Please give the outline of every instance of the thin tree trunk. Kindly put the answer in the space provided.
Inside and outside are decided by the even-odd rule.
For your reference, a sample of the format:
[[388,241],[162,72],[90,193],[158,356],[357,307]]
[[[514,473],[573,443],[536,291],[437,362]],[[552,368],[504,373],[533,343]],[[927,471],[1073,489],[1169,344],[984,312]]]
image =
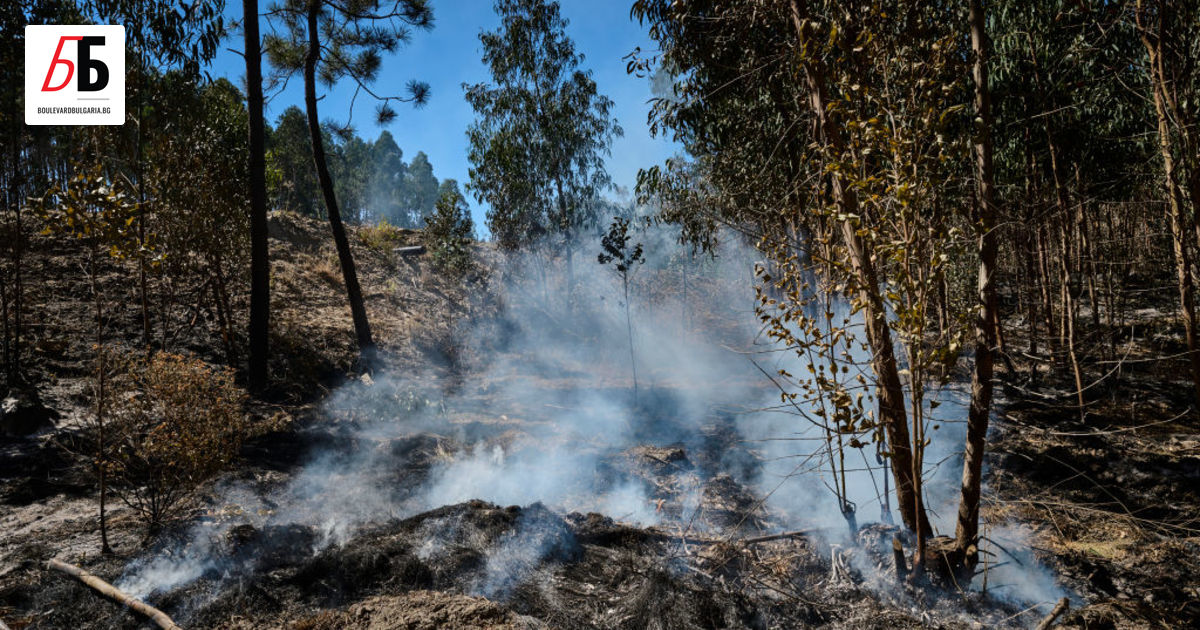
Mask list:
[[939,336],[944,336],[947,332],[949,328],[949,303],[948,305],[949,296],[948,281],[943,273],[938,282],[938,320]]
[[1076,385],[1081,416],[1083,411],[1082,377],[1076,351],[1075,338],[1075,313],[1070,270],[1071,248],[1070,236],[1071,230],[1071,210],[1065,184],[1063,183],[1059,160],[1058,147],[1054,139],[1048,122],[1046,126],[1047,145],[1050,157],[1051,170],[1055,191],[1056,206],[1061,225],[1061,245],[1060,258],[1062,310],[1060,328],[1063,334]]
[[351,310],[354,327],[361,360],[370,361],[374,344],[350,247],[337,202],[333,182],[327,165],[317,106],[315,72],[320,53],[319,17],[321,4],[318,0],[310,0],[307,16],[309,46],[304,65],[305,96],[308,124],[314,160],[343,274]]
[[[1109,346],[1109,356],[1114,359],[1117,355],[1117,332],[1120,326],[1117,320],[1116,309],[1116,297],[1117,285],[1114,281],[1114,271],[1113,260],[1105,258],[1104,263],[1104,273],[1107,333],[1107,338]],[[1107,247],[1113,247],[1116,232],[1113,225],[1114,204],[1106,204],[1105,221]]]
[[978,561],[978,526],[983,464],[993,391],[994,354],[997,341],[996,327],[997,315],[994,277],[998,246],[994,231],[996,223],[995,194],[993,175],[992,117],[988,78],[989,44],[985,28],[985,16],[980,0],[971,0],[969,10],[972,49],[974,54],[973,75],[975,86],[975,110],[982,124],[974,144],[977,193],[975,197],[978,205],[976,211],[980,231],[979,242],[978,298],[980,308],[976,318],[974,370],[972,381],[972,393],[968,417],[960,502],[956,526],[956,546],[969,576]]
[[[1025,205],[1025,226],[1024,261],[1027,280],[1026,284],[1029,345],[1029,355],[1036,356],[1038,352],[1038,291],[1039,277],[1036,270],[1035,251],[1037,245],[1036,230],[1034,226],[1034,201],[1033,188],[1034,160],[1028,125],[1024,129],[1025,165],[1024,199]],[[1030,374],[1036,379],[1037,365],[1034,364]]]
[[638,403],[639,393],[637,373],[637,363],[636,359],[630,305],[629,298],[628,275],[622,275],[625,305],[625,311],[627,322],[627,330],[629,345],[635,405]]
[[[10,124],[6,135],[7,151],[5,155],[6,162],[4,175],[5,179],[2,183],[5,195],[5,210],[12,208],[18,203],[20,192],[17,188],[17,172],[20,149],[19,148],[21,130],[14,117],[10,117]],[[14,385],[14,373],[10,355],[10,332],[7,272],[0,271],[0,333],[6,386]],[[14,92],[14,100],[5,104],[15,109],[16,103]]]
[[6,384],[10,387],[15,384],[14,382],[12,364],[10,356],[10,334],[9,317],[8,288],[5,276],[0,276],[0,333],[2,333],[2,355],[4,364]]
[[248,340],[249,359],[248,364],[248,383],[251,391],[262,392],[268,380],[269,330],[270,308],[270,272],[265,174],[265,137],[263,113],[264,99],[262,85],[258,6],[257,0],[243,0],[243,7],[248,115],[250,200],[251,204],[250,236],[251,244],[251,289]]
[[97,447],[96,460],[99,488],[99,520],[101,535],[101,554],[112,554],[108,536],[106,515],[107,493],[106,461],[107,455],[105,405],[107,378],[106,353],[103,344],[103,317],[102,300],[97,280],[96,250],[94,244],[89,261],[91,287],[94,303],[94,312],[96,320],[95,339],[97,354],[96,430]]
[[566,223],[564,230],[564,242],[567,280],[566,293],[566,304],[568,312],[573,312],[573,302],[575,282],[573,261],[574,245],[572,228],[570,227],[571,221],[567,214],[566,200],[563,194],[562,178],[555,176],[555,182],[560,216],[560,220]]
[[1053,288],[1051,276],[1049,272],[1049,244],[1043,227],[1038,227],[1036,233],[1038,248],[1038,267],[1042,300],[1042,308],[1046,331],[1047,352],[1050,358],[1051,371],[1056,369],[1061,339],[1055,325],[1054,318],[1052,292]]
[[1037,280],[1034,254],[1035,242],[1032,234],[1027,232],[1023,248],[1024,266],[1027,285],[1023,291],[1026,295],[1027,323],[1029,342],[1028,346],[1030,355],[1036,356],[1038,351],[1038,337],[1037,314],[1038,300],[1035,284]]
[[[842,223],[843,235],[859,290],[859,297],[862,302],[867,338],[873,352],[872,367],[877,379],[877,397],[880,421],[884,426],[891,449],[891,461],[898,503],[903,522],[908,529],[926,535],[932,532],[926,515],[913,468],[913,456],[903,389],[899,375],[895,352],[879,290],[876,273],[867,247],[850,221]],[[835,152],[840,152],[843,144],[840,132],[827,115],[823,70],[813,61],[805,61],[804,66],[811,107],[819,122],[820,133]],[[834,174],[831,179],[834,198],[840,212],[848,216],[857,216],[859,211],[856,192],[844,184],[840,175]],[[800,0],[791,0],[790,5],[795,30],[801,41],[808,38]]]
[[145,59],[145,49],[142,23],[140,10],[137,27],[139,43],[138,54],[138,75],[135,162],[138,201],[137,220],[137,235],[139,248],[138,259],[138,275],[139,299],[142,321],[142,332],[144,349],[148,356],[150,352],[152,331],[151,327],[145,254],[146,238],[146,220],[143,159],[144,95],[147,77]]
[[15,226],[15,232],[13,244],[13,283],[14,293],[12,302],[13,312],[12,345],[12,378],[14,384],[23,381],[22,365],[23,299],[23,248],[24,244],[21,205],[20,199],[14,206]]
[[1100,306],[1095,283],[1096,273],[1096,268],[1086,216],[1086,209],[1087,198],[1083,184],[1080,165],[1076,162],[1074,172],[1078,200],[1075,218],[1075,226],[1079,243],[1079,250],[1077,258],[1078,268],[1087,289],[1093,328],[1096,334],[1101,331],[1100,312]]
[[1189,249],[1185,241],[1187,218],[1184,214],[1183,200],[1170,143],[1170,130],[1166,107],[1164,78],[1160,71],[1161,39],[1163,28],[1162,15],[1160,10],[1156,37],[1152,37],[1148,29],[1142,23],[1143,1],[1139,0],[1137,8],[1138,25],[1142,32],[1142,40],[1149,57],[1149,69],[1157,120],[1158,139],[1164,170],[1164,177],[1170,214],[1172,240],[1181,310],[1190,363],[1195,399],[1200,404],[1200,354],[1197,347],[1193,287]]
[[[23,306],[22,301],[23,231],[21,221],[22,192],[23,178],[20,145],[21,128],[14,117],[9,136],[11,143],[9,155],[11,162],[6,190],[6,202],[12,208],[14,220],[11,248],[12,274],[11,283],[12,297],[8,293],[10,286],[0,287],[3,297],[4,356],[6,372],[6,383],[10,386],[16,386],[21,379],[21,355],[20,340]],[[9,318],[11,313],[12,319],[11,326]]]
[[1064,216],[1061,229],[1063,255],[1061,259],[1063,314],[1064,327],[1068,353],[1074,379],[1080,420],[1085,418],[1085,404],[1082,374],[1076,346],[1076,328],[1077,312],[1075,295],[1072,288],[1070,260],[1067,253],[1070,249],[1070,235],[1072,231],[1068,218]]

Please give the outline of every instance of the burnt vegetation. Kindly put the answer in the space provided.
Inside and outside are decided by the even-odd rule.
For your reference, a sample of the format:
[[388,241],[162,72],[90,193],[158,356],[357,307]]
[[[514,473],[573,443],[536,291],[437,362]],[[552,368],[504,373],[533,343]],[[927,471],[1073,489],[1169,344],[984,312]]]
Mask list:
[[[572,38],[576,8],[548,0],[497,0],[477,43],[488,79],[436,95],[420,80],[388,76],[443,8],[425,0],[301,0],[183,3],[161,0],[17,0],[0,7],[0,341],[0,629],[147,627],[226,628],[1184,628],[1200,617],[1200,359],[1195,288],[1200,276],[1200,4],[1194,1],[635,0],[621,9],[646,45],[620,60],[653,94],[641,120],[622,120],[591,69],[600,63]],[[67,23],[125,24],[128,120],[124,126],[63,127],[23,125],[23,27]],[[407,106],[463,98],[475,121],[446,133],[462,140],[466,177],[438,179],[425,152],[403,157]],[[623,135],[634,131],[672,140],[676,157],[642,168],[632,189],[617,188],[608,171]],[[398,126],[370,141],[331,95],[339,88],[375,105],[375,123]],[[94,577],[135,599],[131,608],[100,598]],[[242,47],[232,72],[217,62],[221,47]],[[302,87],[302,102],[282,103],[289,79]]]

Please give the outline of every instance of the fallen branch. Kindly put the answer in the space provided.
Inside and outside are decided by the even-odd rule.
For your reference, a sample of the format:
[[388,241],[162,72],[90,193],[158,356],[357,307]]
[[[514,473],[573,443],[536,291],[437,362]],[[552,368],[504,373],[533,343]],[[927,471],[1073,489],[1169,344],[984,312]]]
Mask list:
[[155,623],[164,630],[182,630],[182,628],[174,623],[171,618],[161,611],[123,592],[101,579],[81,568],[52,558],[48,563],[48,567],[74,577],[106,597],[143,615]]
[[1056,619],[1069,609],[1069,599],[1064,596],[1058,603],[1052,611],[1036,626],[1035,630],[1049,630],[1054,624]]
[[655,539],[682,542],[686,544],[699,545],[733,544],[752,545],[786,539],[808,537],[818,530],[806,529],[739,539],[713,538],[705,538],[684,534],[671,533],[655,529],[649,529],[644,532]]
[[799,530],[742,539],[738,541],[743,544],[750,545],[785,539],[800,538],[807,537],[813,534],[817,530],[809,529]]
[[404,246],[395,248],[394,253],[400,256],[417,256],[425,253],[426,249],[424,245],[417,245],[415,246]]
[[721,539],[703,538],[681,533],[674,533],[653,529],[643,530],[643,535],[650,539],[668,542],[678,542],[691,545],[710,545],[728,542]]

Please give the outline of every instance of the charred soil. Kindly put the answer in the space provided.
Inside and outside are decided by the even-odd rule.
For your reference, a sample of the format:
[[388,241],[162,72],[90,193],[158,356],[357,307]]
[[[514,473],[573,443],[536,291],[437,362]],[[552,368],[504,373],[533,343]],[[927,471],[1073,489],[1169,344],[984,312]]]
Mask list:
[[[1023,628],[1035,626],[1045,612],[1008,603],[1002,583],[963,593],[897,584],[891,555],[892,525],[867,524],[853,541],[812,531],[767,538],[781,529],[757,492],[734,478],[751,475],[760,456],[741,446],[728,414],[711,413],[687,443],[663,439],[674,419],[647,412],[633,448],[607,450],[580,442],[579,449],[595,459],[595,487],[640,489],[659,525],[630,525],[619,516],[543,505],[505,506],[474,499],[431,508],[416,490],[457,454],[543,448],[547,409],[520,408],[497,414],[490,393],[505,383],[469,382],[471,357],[452,332],[457,321],[499,308],[486,276],[450,283],[430,271],[426,256],[401,256],[358,240],[355,245],[368,306],[389,367],[423,366],[417,375],[440,388],[475,391],[449,424],[378,435],[368,430],[378,414],[372,407],[331,413],[324,397],[338,387],[380,388],[354,372],[353,339],[333,252],[320,222],[287,215],[272,217],[278,379],[268,397],[251,403],[247,413],[270,427],[244,446],[238,464],[194,499],[188,518],[149,538],[131,510],[115,505],[109,517],[115,555],[99,555],[94,479],[75,445],[88,410],[88,291],[64,253],[45,242],[32,258],[31,275],[46,279],[32,293],[48,315],[31,327],[32,379],[44,404],[60,414],[50,429],[0,442],[0,620],[13,629],[151,627],[78,583],[45,567],[49,558],[63,558],[113,582],[150,557],[197,551],[214,560],[189,579],[146,598],[187,628],[393,629],[456,628]],[[1015,523],[1032,530],[1033,549],[1017,550],[1049,566],[1076,601],[1059,621],[1064,628],[1194,628],[1200,615],[1200,429],[1172,364],[1133,362],[1092,389],[1083,421],[1063,381],[1044,373],[1034,388],[1024,374],[1010,374],[990,445],[985,529]],[[388,508],[344,531],[325,530],[313,518],[280,519],[281,505],[237,501],[231,486],[265,497],[295,486],[307,463],[323,452],[365,461],[356,472],[389,489]],[[215,363],[226,361],[215,305],[201,301],[189,327],[175,332],[178,344]],[[135,302],[114,271],[106,279],[113,341],[135,348],[140,327]],[[573,373],[557,366],[527,366],[549,407],[569,403],[554,394]],[[389,390],[390,404],[440,413],[437,402],[408,391]],[[1158,351],[1153,331],[1125,339],[1127,359]],[[416,244],[420,234],[403,230],[393,246]],[[645,409],[672,390],[643,391]],[[476,252],[484,267],[499,255],[482,244]],[[234,311],[245,312],[246,295],[234,292]]]

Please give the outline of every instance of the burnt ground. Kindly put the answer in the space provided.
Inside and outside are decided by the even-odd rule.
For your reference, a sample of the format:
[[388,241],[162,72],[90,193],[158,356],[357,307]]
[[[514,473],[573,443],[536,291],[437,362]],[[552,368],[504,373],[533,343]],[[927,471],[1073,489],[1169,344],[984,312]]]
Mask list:
[[[539,504],[508,507],[474,500],[380,519],[332,543],[318,526],[269,522],[235,525],[219,486],[199,496],[190,519],[151,539],[129,511],[117,505],[111,514],[115,557],[98,556],[94,481],[69,439],[86,407],[86,349],[48,342],[67,333],[87,306],[85,292],[49,283],[40,294],[74,296],[53,306],[36,333],[43,399],[63,415],[54,431],[0,441],[0,620],[13,629],[153,627],[44,565],[55,556],[80,565],[106,579],[117,580],[128,564],[157,550],[187,551],[194,527],[211,528],[205,552],[221,560],[194,581],[147,598],[187,628],[950,628],[1028,628],[1045,612],[1015,606],[993,593],[916,590],[894,584],[890,526],[866,525],[854,545],[831,546],[808,534],[760,541],[778,526],[756,508],[760,498],[711,465],[731,436],[719,417],[705,423],[699,440],[686,444],[647,441],[623,452],[603,454],[597,473],[602,482],[640,482],[664,517],[659,527],[635,527],[595,513],[564,513]],[[1150,358],[1173,355],[1171,326],[1152,322],[1118,349],[1127,362],[1089,389],[1087,415],[1082,421],[1064,374],[1043,373],[1034,387],[1024,373],[1008,374],[991,444],[985,520],[991,524],[1018,523],[1032,529],[1032,551],[1077,598],[1059,622],[1063,628],[1200,628],[1200,420],[1186,413],[1189,392],[1176,365]],[[280,332],[285,378],[271,402],[250,408],[256,418],[275,417],[271,430],[248,444],[228,477],[265,493],[286,486],[315,448],[346,443],[346,450],[380,449],[380,444],[360,445],[353,418],[329,418],[316,403],[351,370],[348,318],[321,225],[277,216],[272,230],[279,263]],[[458,369],[447,335],[453,317],[486,308],[486,302],[432,277],[421,263],[368,249],[360,257],[368,299],[387,351],[397,365],[428,364],[443,381]],[[423,431],[386,438],[388,453],[365,473],[395,488],[398,502],[445,458],[478,442],[510,444],[521,439],[522,419],[488,419],[486,400],[452,434]],[[219,347],[211,319],[200,318],[185,345],[202,353]],[[704,510],[698,517],[682,509],[682,494],[698,488]],[[67,275],[70,266],[48,254],[39,273]],[[285,305],[299,299],[310,311],[290,312]],[[134,314],[127,307],[121,317],[136,331]]]
[[1135,363],[1101,383],[1089,397],[1086,417],[1081,421],[1077,404],[1064,400],[1063,390],[1008,400],[992,446],[990,485],[995,492],[990,509],[996,519],[1016,519],[1034,527],[1038,556],[1055,569],[1061,581],[1087,599],[1089,605],[1064,617],[1064,628],[1180,628],[1200,626],[1200,426],[1194,414],[1180,413],[1187,409],[1190,387],[1173,381],[1167,365],[1145,370]]

